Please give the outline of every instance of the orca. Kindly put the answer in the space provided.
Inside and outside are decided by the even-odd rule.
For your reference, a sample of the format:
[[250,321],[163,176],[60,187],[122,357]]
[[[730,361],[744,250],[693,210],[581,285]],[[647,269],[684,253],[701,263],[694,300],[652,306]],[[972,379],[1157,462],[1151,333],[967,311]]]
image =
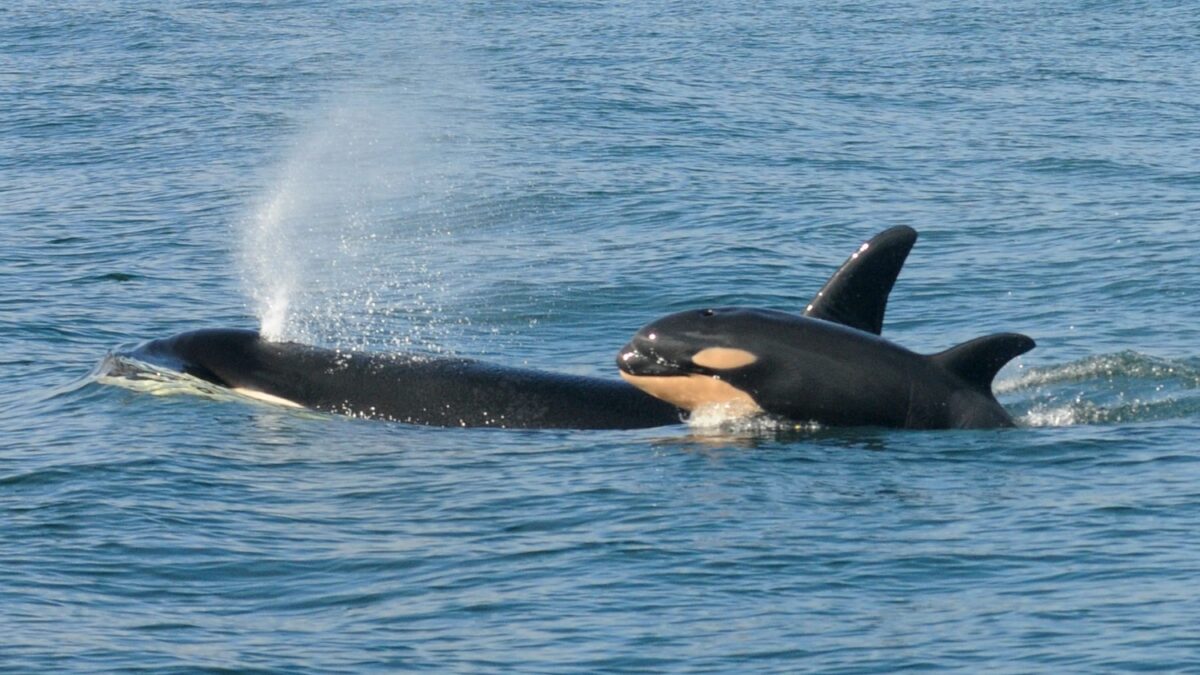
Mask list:
[[801,315],[772,310],[736,307],[697,309],[672,314],[644,326],[617,355],[617,366],[624,380],[688,412],[719,405],[730,416],[765,416],[825,426],[868,426],[921,429],[1010,427],[1015,423],[994,397],[990,384],[1004,364],[1035,347],[1033,339],[1015,332],[984,336],[935,355],[918,355],[880,336],[889,292],[917,235],[911,228],[893,228],[875,238],[885,245],[875,248],[870,241],[839,270]]
[[501,366],[463,358],[334,350],[292,342],[274,342],[263,339],[257,331],[242,329],[202,329],[144,343],[131,353],[134,358],[178,371],[264,401],[320,411],[420,425],[519,428],[630,429],[680,424],[681,410],[619,380],[561,374]]
[[[143,343],[129,354],[135,359],[184,373],[254,398],[281,405],[420,425],[519,428],[629,429],[681,424],[685,412],[677,404],[661,400],[622,380],[568,375],[497,365],[463,358],[334,350],[292,342],[269,342],[255,330],[218,328],[195,330]],[[916,236],[908,228],[893,228],[868,241],[834,274],[808,306],[808,315],[857,324],[871,330],[870,317],[881,310]]]

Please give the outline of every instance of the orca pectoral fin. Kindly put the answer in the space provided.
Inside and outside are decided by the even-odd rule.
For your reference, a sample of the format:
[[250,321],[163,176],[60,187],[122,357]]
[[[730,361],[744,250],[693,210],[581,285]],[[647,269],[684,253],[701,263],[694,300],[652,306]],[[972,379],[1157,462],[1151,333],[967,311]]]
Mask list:
[[992,381],[1001,368],[1014,358],[1033,349],[1036,345],[1034,340],[1024,335],[1013,333],[1002,333],[978,338],[929,357],[935,363],[971,385],[981,389],[990,394]]
[[881,331],[888,297],[906,259],[918,236],[915,230],[906,226],[897,226],[884,231],[862,245],[831,277],[806,308],[804,316],[835,322],[878,335]]

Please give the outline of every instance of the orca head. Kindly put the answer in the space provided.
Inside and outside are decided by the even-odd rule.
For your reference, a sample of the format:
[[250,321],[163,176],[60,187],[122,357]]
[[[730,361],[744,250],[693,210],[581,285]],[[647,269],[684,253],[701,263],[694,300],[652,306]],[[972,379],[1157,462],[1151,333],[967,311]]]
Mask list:
[[144,343],[134,352],[138,357],[161,366],[171,368],[214,384],[231,388],[238,387],[238,374],[252,369],[255,350],[262,342],[257,331],[238,329],[199,329]]
[[287,396],[296,393],[294,387],[283,393],[279,382],[298,379],[295,375],[314,368],[312,363],[302,358],[306,348],[292,343],[268,343],[256,331],[243,329],[201,329],[143,343],[134,352],[135,356],[153,364],[172,369],[258,400],[291,407],[303,407]]
[[761,381],[770,368],[770,355],[758,337],[764,327],[761,317],[775,312],[741,308],[714,308],[680,312],[662,318],[642,328],[618,354],[616,361],[622,378],[646,392],[687,411],[720,405],[726,414],[733,416],[755,415],[764,412],[754,398],[755,383]]

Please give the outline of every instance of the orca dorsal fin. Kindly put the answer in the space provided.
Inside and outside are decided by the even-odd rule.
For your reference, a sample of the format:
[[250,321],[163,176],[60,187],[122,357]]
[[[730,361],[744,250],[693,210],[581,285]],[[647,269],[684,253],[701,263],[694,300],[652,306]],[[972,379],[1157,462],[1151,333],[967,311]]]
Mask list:
[[880,335],[888,297],[907,257],[918,236],[915,230],[905,225],[887,229],[866,242],[840,267],[815,296],[804,312],[804,316],[830,321],[875,334]]
[[1013,333],[1003,333],[981,337],[956,346],[930,357],[936,364],[970,384],[990,393],[992,381],[1001,368],[1014,358],[1034,348],[1036,344],[1034,340],[1024,335]]

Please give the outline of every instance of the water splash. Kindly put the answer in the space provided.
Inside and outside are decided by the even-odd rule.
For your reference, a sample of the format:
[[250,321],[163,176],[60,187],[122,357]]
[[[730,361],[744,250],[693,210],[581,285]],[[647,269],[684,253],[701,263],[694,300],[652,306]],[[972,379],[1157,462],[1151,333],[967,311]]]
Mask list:
[[221,386],[171,368],[141,360],[129,354],[118,352],[109,352],[83,383],[94,382],[101,385],[114,386],[144,394],[163,397],[196,396],[214,401],[248,403],[259,405],[265,409],[278,408],[287,408],[289,413],[315,419],[323,417],[323,413],[304,408],[296,403],[258,392]]
[[709,436],[750,436],[769,435],[785,432],[810,432],[822,429],[821,425],[815,422],[797,422],[769,415],[748,415],[743,404],[719,403],[699,407],[687,415],[686,422],[690,430],[698,437]]
[[96,367],[88,379],[104,385],[112,385],[156,396],[195,395],[216,400],[231,400],[235,398],[230,389],[205,381],[170,368],[146,362],[124,353],[109,353]]
[[1072,363],[1051,367],[1031,369],[1021,376],[997,383],[995,389],[998,394],[1021,391],[1049,385],[1097,380],[1112,381],[1131,378],[1149,380],[1176,381],[1190,388],[1200,388],[1200,367],[1188,361],[1164,359],[1127,350],[1117,353],[1087,357]]
[[1128,351],[1094,356],[1058,366],[1032,369],[1019,377],[997,383],[995,389],[998,394],[1019,399],[1009,405],[1021,424],[1028,426],[1066,426],[1070,425],[1141,422],[1186,418],[1200,414],[1200,365],[1191,360],[1170,360]]

